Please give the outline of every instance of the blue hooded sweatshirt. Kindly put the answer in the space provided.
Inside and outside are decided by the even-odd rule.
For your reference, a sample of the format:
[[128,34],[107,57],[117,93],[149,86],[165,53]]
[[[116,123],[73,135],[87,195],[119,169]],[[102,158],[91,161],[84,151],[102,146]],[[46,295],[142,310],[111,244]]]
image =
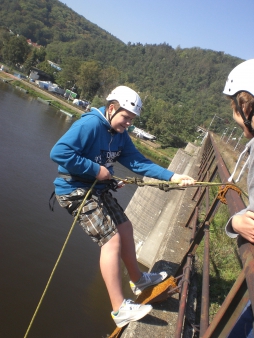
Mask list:
[[[120,133],[115,133],[111,131],[111,127],[105,116],[105,107],[101,107],[100,109],[92,108],[91,112],[83,114],[81,118],[75,122],[53,147],[50,153],[50,158],[58,164],[58,172],[80,177],[86,180],[93,182],[98,174],[101,166],[105,166],[110,172],[112,176],[114,174],[113,163],[117,161],[135,173],[141,175],[168,181],[172,177],[174,173],[160,166],[145,158],[136,148],[130,138],[127,131]],[[92,183],[85,183],[80,181],[58,177],[54,182],[56,195],[61,195],[70,193],[78,188],[89,188]],[[102,189],[106,186],[98,182],[95,189]]]

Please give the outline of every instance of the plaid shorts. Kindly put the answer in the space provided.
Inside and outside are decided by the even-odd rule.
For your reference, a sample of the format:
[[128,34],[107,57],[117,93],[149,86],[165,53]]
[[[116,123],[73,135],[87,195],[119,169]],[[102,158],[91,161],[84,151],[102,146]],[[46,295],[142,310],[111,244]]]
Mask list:
[[[78,220],[81,227],[92,239],[95,242],[100,246],[104,245],[106,243],[118,232],[117,225],[121,224],[129,220],[128,218],[117,201],[110,192],[105,192],[101,194],[97,191],[93,191],[92,195],[88,197],[79,215]],[[74,217],[77,215],[78,209],[88,191],[81,188],[79,188],[70,194],[64,195],[55,195],[61,207],[66,208],[69,213]]]

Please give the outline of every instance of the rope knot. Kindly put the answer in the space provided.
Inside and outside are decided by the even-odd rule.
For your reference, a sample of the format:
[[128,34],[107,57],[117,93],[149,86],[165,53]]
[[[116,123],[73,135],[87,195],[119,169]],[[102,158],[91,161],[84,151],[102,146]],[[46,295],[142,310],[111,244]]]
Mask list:
[[142,186],[142,188],[145,184],[143,180],[137,177],[135,177],[134,180],[135,180],[135,184],[139,185],[137,186]]
[[227,204],[227,201],[225,196],[228,190],[230,189],[234,190],[240,195],[241,195],[241,191],[237,186],[230,184],[225,184],[227,185],[219,186],[217,198],[224,204]]
[[170,190],[169,185],[170,184],[163,183],[159,183],[158,186],[159,189],[165,191],[166,192]]

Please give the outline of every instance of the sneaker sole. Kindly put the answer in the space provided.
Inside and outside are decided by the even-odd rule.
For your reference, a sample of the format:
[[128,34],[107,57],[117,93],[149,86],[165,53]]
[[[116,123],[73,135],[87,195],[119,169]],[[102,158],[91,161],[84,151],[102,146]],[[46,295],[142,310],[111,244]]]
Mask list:
[[166,280],[168,276],[166,273],[166,276],[161,280],[158,281],[160,282],[155,281],[151,284],[150,285],[145,287],[141,290],[140,289],[136,291],[134,291],[132,290],[134,294],[138,296],[139,295],[146,289],[153,286],[158,285],[162,282]]
[[138,321],[138,320],[143,318],[144,317],[152,310],[152,305],[151,308],[149,308],[145,311],[142,313],[140,313],[140,314],[133,317],[132,318],[116,324],[117,327],[121,328],[125,326],[131,322],[134,321]]

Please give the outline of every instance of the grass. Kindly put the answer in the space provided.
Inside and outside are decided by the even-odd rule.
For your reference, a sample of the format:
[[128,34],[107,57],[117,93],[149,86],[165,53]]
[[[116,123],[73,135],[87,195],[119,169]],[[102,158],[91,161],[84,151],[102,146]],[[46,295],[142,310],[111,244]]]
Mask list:
[[163,148],[159,147],[157,150],[159,153],[164,155],[165,156],[171,158],[169,159],[173,159],[173,158],[175,155],[178,149],[178,148],[169,147],[165,148]]
[[82,111],[79,113],[78,113],[70,108],[68,105],[62,104],[58,101],[57,100],[53,100],[51,97],[47,96],[47,92],[45,95],[35,89],[33,89],[29,86],[23,81],[11,79],[10,78],[9,76],[4,73],[1,73],[1,78],[6,79],[10,79],[10,81],[8,81],[12,86],[21,88],[27,91],[27,93],[33,97],[37,98],[38,97],[44,100],[50,100],[50,105],[60,110],[61,109],[65,111],[70,113],[77,118],[79,118]]
[[[34,97],[39,97],[43,99],[43,100],[47,100],[50,98],[46,95],[44,95],[37,91],[32,89],[24,84],[23,82],[14,80],[10,83],[13,85],[17,86],[26,90],[29,94],[30,95]],[[59,102],[54,100],[50,100],[50,105],[60,110],[61,109],[65,110],[65,111],[70,113],[76,116],[76,117],[80,117],[80,114],[78,114],[72,110],[72,109],[67,106],[62,104]]]
[[[162,166],[163,167],[168,168],[169,165],[171,161],[171,158],[168,157],[166,152],[163,153],[160,152],[161,149],[156,148],[152,148],[145,144],[145,142],[143,142],[138,139],[132,138],[132,140],[138,150],[145,156],[150,159],[154,162]],[[171,147],[170,155],[171,154],[174,152]]]
[[13,82],[9,82],[14,86],[16,86],[23,89],[27,90],[28,94],[34,97],[39,97],[43,99],[44,100],[48,100],[48,96],[42,94],[37,92],[38,91],[32,90],[30,87],[26,86],[23,82],[16,80],[11,81]]
[[158,141],[154,142],[144,140],[136,137],[131,134],[130,135],[130,136],[134,144],[139,151],[145,156],[163,167],[168,168],[169,165],[176,153],[178,149],[178,148],[169,147],[164,149],[161,148],[161,144]]

